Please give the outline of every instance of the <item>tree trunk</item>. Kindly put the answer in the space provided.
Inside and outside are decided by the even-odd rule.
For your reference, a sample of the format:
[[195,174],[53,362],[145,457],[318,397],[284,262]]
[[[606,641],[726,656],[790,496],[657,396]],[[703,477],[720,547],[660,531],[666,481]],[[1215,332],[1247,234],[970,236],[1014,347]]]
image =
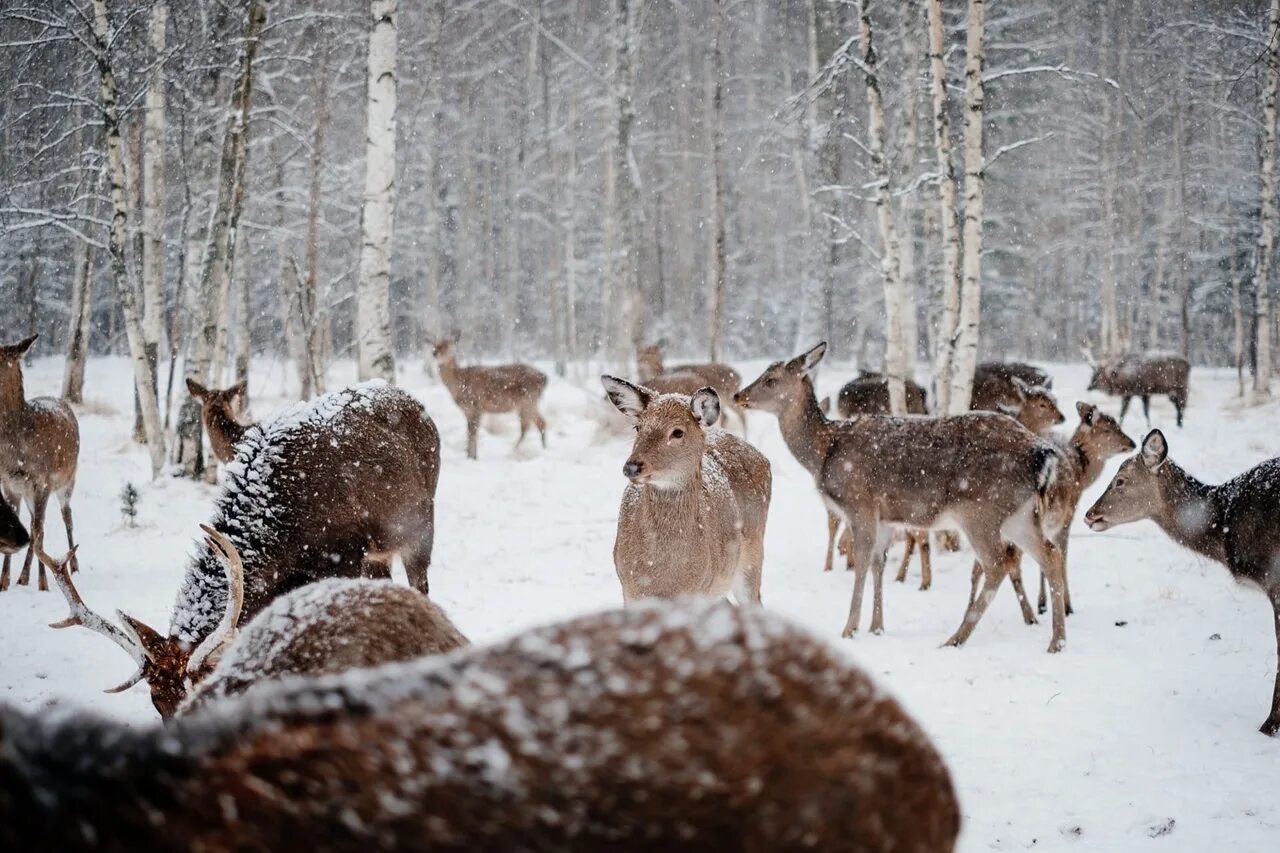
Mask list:
[[105,0],[93,0],[94,24],[94,52],[100,80],[100,91],[113,213],[109,244],[113,277],[123,317],[134,372],[135,390],[140,400],[153,477],[159,474],[165,459],[164,436],[155,392],[156,382],[153,364],[147,360],[142,321],[134,282],[130,279],[126,254],[128,206],[123,146],[117,102],[117,89],[109,53],[113,38]]
[[950,413],[962,413],[969,409],[979,342],[984,203],[984,147],[983,143],[984,87],[983,83],[985,20],[984,0],[969,0],[969,15],[967,25],[965,140],[965,193],[962,282],[954,359],[952,364],[949,409]]
[[[919,85],[924,73],[923,64],[926,54],[921,26],[924,19],[917,0],[902,0],[901,51],[906,64],[907,78],[903,88],[903,130],[897,165],[898,174],[909,184],[915,182],[919,149]],[[917,271],[916,240],[919,215],[917,195],[914,191],[901,196],[900,264],[904,299],[902,313],[903,347],[907,360],[907,378],[912,378],[919,348],[919,329],[917,307]]]
[[164,150],[166,119],[166,80],[164,66],[168,12],[167,0],[155,0],[151,8],[148,33],[152,66],[145,98],[145,114],[142,170],[142,261],[143,331],[147,359],[150,363],[153,378],[158,378],[158,353],[164,330],[165,259],[165,191]]
[[304,391],[303,398],[326,391],[325,333],[326,313],[322,308],[319,281],[319,255],[318,234],[325,166],[324,150],[329,116],[329,59],[332,42],[329,30],[325,26],[319,34],[321,40],[317,68],[314,77],[314,96],[315,113],[309,164],[310,173],[306,235],[306,263],[305,276],[299,276],[291,258],[292,276],[300,285],[295,308],[303,330],[303,351],[305,362],[298,367]]
[[370,0],[371,21],[369,34],[365,180],[361,227],[362,243],[357,284],[356,333],[359,379],[381,378],[392,383],[395,378],[390,306],[391,258],[395,206],[396,122],[397,0]]
[[247,411],[249,404],[248,381],[252,347],[251,332],[252,326],[250,308],[250,270],[251,250],[246,238],[242,236],[238,241],[239,245],[236,257],[234,282],[236,298],[236,328],[233,364],[233,383],[245,382],[246,390],[242,397],[242,404]]
[[960,297],[960,231],[957,219],[956,193],[957,182],[953,163],[945,62],[945,40],[940,0],[926,0],[928,19],[928,47],[933,113],[934,145],[937,163],[939,199],[938,214],[941,227],[943,255],[941,310],[938,328],[934,331],[935,349],[934,388],[936,400],[935,412],[942,413],[953,411],[950,402],[953,368],[959,321]]
[[1271,398],[1270,384],[1272,359],[1271,338],[1270,284],[1276,214],[1277,90],[1280,86],[1280,0],[1271,0],[1266,54],[1267,70],[1263,107],[1264,145],[1261,169],[1261,229],[1258,246],[1255,280],[1255,321],[1257,326],[1255,354],[1254,399],[1260,402]]
[[83,403],[83,384],[91,331],[93,273],[92,265],[93,245],[85,241],[82,258],[74,281],[69,319],[69,344],[64,370],[62,395],[69,403]]
[[709,357],[711,361],[718,362],[723,358],[727,288],[726,236],[722,136],[723,131],[722,72],[722,44],[724,25],[724,0],[715,0],[715,6],[711,48],[706,64],[706,82],[705,91],[708,143],[711,226],[708,230],[708,272]]
[[613,62],[612,87],[614,124],[612,138],[611,186],[609,216],[614,226],[609,279],[612,293],[618,298],[613,307],[617,329],[612,338],[614,359],[621,363],[644,343],[644,305],[641,291],[640,238],[641,197],[633,165],[632,134],[635,118],[635,77],[640,34],[640,13],[644,0],[614,0],[614,13],[611,31]]

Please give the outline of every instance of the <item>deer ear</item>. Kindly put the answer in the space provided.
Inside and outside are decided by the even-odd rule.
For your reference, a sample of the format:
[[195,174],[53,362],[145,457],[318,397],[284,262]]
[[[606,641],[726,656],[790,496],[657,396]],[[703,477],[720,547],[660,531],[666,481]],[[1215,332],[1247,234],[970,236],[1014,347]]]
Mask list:
[[807,374],[810,371],[821,361],[825,354],[828,344],[824,341],[819,343],[813,348],[788,362],[788,367],[798,371],[803,375]]
[[199,383],[188,377],[185,382],[189,392],[192,396],[203,400],[207,395],[207,389]]
[[1013,386],[1020,397],[1024,399],[1030,393],[1031,389],[1029,385],[1024,380],[1016,376],[1011,377]]
[[1160,429],[1153,429],[1144,440],[1141,449],[1141,457],[1144,464],[1148,469],[1154,471],[1159,469],[1167,460],[1168,452],[1167,442]]
[[620,412],[631,418],[636,418],[648,407],[655,395],[651,390],[609,375],[601,375],[601,381],[609,400]]
[[712,426],[718,421],[721,411],[721,405],[717,392],[710,387],[702,387],[691,396],[690,408],[695,417],[699,419],[703,426]]
[[1086,425],[1093,425],[1096,413],[1096,407],[1090,404],[1081,401],[1076,404],[1077,411],[1082,423]]
[[14,344],[1,347],[0,348],[5,354],[13,356],[20,356],[26,353],[38,338],[38,335],[32,335]]
[[230,387],[227,391],[228,396],[232,398],[239,397],[243,397],[247,391],[247,380],[243,380]]
[[122,612],[117,611],[117,616],[127,631],[138,643],[147,659],[155,662],[157,657],[165,648],[168,644],[168,640],[146,624]]
[[998,412],[1006,415],[1015,419],[1017,419],[1021,411],[1017,408],[1004,403],[997,403],[994,409]]
[[829,414],[831,409],[831,400],[830,396],[826,396],[820,401],[819,406],[821,410],[824,414]]

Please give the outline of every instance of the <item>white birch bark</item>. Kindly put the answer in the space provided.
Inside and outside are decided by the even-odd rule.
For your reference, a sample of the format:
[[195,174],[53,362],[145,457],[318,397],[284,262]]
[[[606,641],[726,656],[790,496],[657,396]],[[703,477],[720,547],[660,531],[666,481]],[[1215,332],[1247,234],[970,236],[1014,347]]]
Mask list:
[[153,478],[158,475],[165,461],[164,435],[155,390],[156,383],[154,366],[147,358],[141,313],[134,282],[130,279],[126,255],[128,206],[123,146],[118,108],[118,93],[109,53],[113,38],[105,0],[93,0],[94,57],[99,73],[103,128],[106,142],[110,189],[113,212],[109,243],[113,277],[124,321],[134,375],[135,389],[140,401]]
[[1267,38],[1267,72],[1263,106],[1264,146],[1261,169],[1261,228],[1258,246],[1255,281],[1256,343],[1255,347],[1254,400],[1265,401],[1271,398],[1270,382],[1272,361],[1271,344],[1271,313],[1270,296],[1271,262],[1274,249],[1276,211],[1277,93],[1280,83],[1280,0],[1271,0]]
[[82,403],[85,367],[87,359],[91,327],[92,303],[92,263],[93,247],[91,243],[86,242],[73,286],[72,299],[69,317],[70,324],[68,350],[64,370],[62,396],[71,403]]
[[394,382],[394,368],[390,307],[391,253],[394,226],[396,147],[396,118],[397,0],[371,0],[367,84],[366,155],[364,197],[361,221],[362,242],[357,285],[356,327],[358,374],[361,379],[379,378]]
[[969,0],[966,47],[966,94],[964,154],[965,190],[962,279],[955,351],[951,371],[951,386],[948,404],[950,413],[962,413],[969,409],[978,350],[981,294],[981,264],[983,241],[984,196],[983,192],[984,170],[983,124],[984,118],[984,86],[983,82],[985,21],[984,0]]
[[641,198],[633,165],[631,145],[635,116],[635,73],[639,47],[640,15],[644,0],[615,0],[612,32],[614,64],[612,84],[614,108],[614,122],[610,168],[609,219],[614,227],[610,269],[611,290],[615,300],[612,310],[619,325],[613,340],[614,359],[620,363],[643,344],[644,322],[640,276],[639,227]]
[[722,44],[724,25],[724,0],[715,0],[714,18],[711,48],[707,61],[705,95],[707,114],[711,226],[708,230],[708,268],[707,273],[709,332],[709,359],[715,363],[723,358],[727,286],[724,180],[722,147],[723,110],[721,76],[722,70]]
[[166,81],[164,67],[168,13],[168,0],[154,0],[150,14],[148,35],[150,44],[152,67],[145,98],[145,116],[143,162],[143,240],[142,247],[143,329],[149,359],[155,366],[158,361],[158,351],[164,331],[165,245],[165,194],[164,141],[166,122]]

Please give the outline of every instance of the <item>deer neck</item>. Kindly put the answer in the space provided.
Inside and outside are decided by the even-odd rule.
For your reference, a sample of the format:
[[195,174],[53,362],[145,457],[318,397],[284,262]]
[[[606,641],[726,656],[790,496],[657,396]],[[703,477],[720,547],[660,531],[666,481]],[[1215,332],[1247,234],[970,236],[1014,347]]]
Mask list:
[[451,357],[439,361],[437,366],[440,377],[443,383],[450,388],[454,387],[456,383],[458,368],[456,358]]
[[1082,491],[1098,479],[1102,472],[1106,460],[1093,453],[1088,443],[1087,438],[1082,429],[1077,429],[1067,443],[1067,449],[1072,455],[1073,461],[1078,468],[1078,488]]
[[227,405],[213,406],[209,411],[206,425],[211,435],[218,435],[224,440],[229,448],[234,447],[243,437],[247,427],[237,421]]
[[642,497],[644,510],[650,517],[653,529],[683,532],[692,529],[700,529],[703,514],[703,479],[700,469],[678,486],[663,488],[647,485],[643,487]]
[[20,371],[16,377],[0,382],[0,417],[3,417],[16,414],[22,411],[26,406],[25,389]]
[[1221,510],[1218,492],[1219,488],[1202,483],[1177,466],[1170,460],[1165,463],[1170,469],[1167,476],[1161,479],[1162,510],[1152,518],[1169,536],[1183,546],[1222,563],[1226,563],[1226,548],[1223,529],[1220,522]]
[[779,415],[780,430],[789,450],[805,469],[816,476],[822,465],[831,441],[833,426],[822,411],[817,401],[811,381],[807,377],[803,382],[803,392],[786,407]]

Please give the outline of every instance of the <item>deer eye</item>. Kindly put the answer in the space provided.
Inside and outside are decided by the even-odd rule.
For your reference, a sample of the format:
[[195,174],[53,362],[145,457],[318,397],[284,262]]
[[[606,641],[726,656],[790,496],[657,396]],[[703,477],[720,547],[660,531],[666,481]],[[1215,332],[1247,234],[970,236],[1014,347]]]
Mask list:
[[672,439],[679,439],[684,437],[684,432],[681,428],[676,428],[671,432],[670,437]]
[[776,379],[773,377],[768,377],[765,381],[766,386],[772,386],[776,384]]
[[1123,488],[1127,481],[1123,478],[1117,478],[1114,484],[1116,488]]

